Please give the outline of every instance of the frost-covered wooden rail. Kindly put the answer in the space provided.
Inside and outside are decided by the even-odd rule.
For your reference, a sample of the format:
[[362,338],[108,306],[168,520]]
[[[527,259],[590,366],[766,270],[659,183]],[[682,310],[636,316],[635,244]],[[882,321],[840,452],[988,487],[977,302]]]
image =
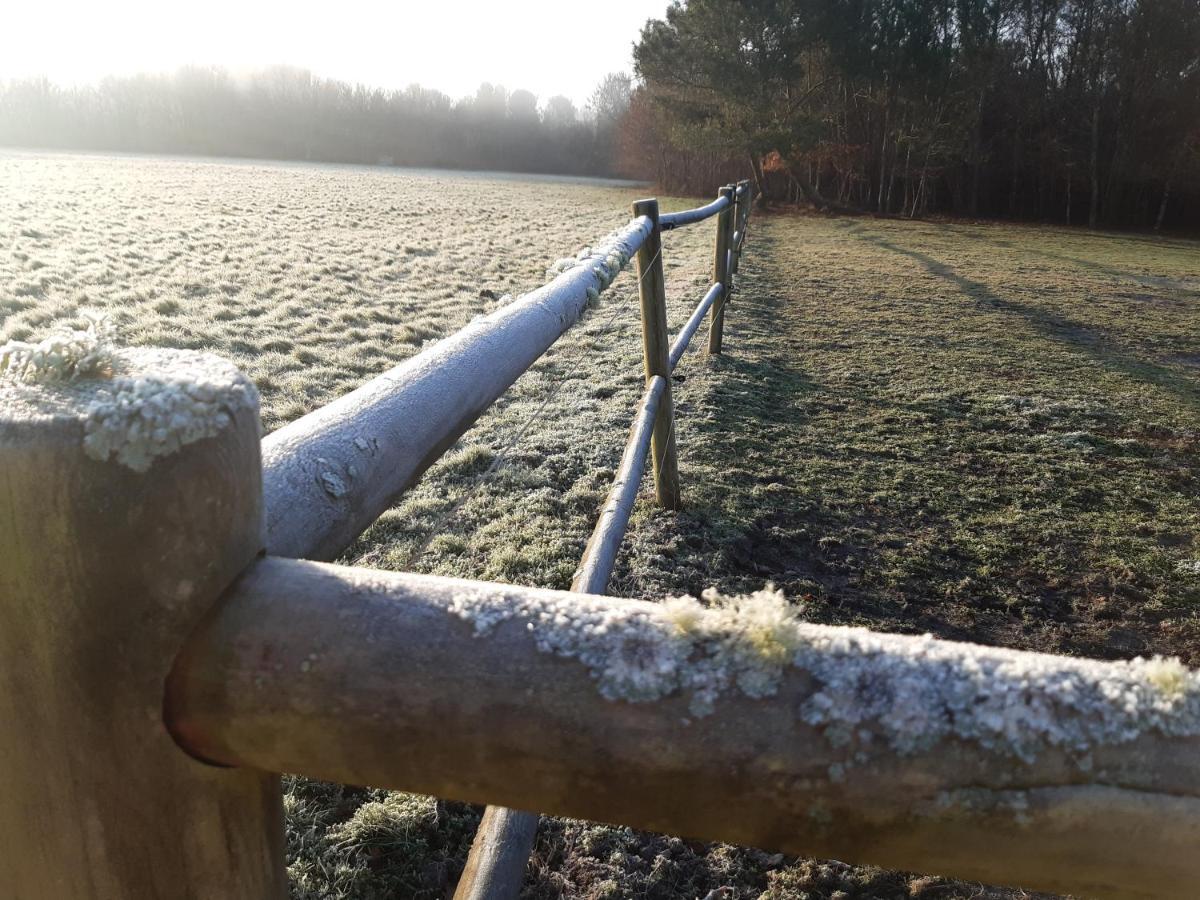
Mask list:
[[[18,898],[283,897],[286,893],[279,771],[491,803],[462,895],[498,896],[523,869],[535,818],[504,807],[570,815],[770,848],[1103,897],[1194,897],[1200,875],[1200,676],[1172,661],[1092,662],[802,623],[778,595],[650,603],[603,596],[648,453],[660,503],[679,503],[669,373],[707,312],[716,333],[746,230],[749,189],[730,189],[705,210],[717,219],[713,286],[670,346],[664,313],[660,231],[701,220],[700,212],[661,215],[650,201],[600,250],[564,264],[555,280],[326,408],[260,442],[255,389],[229,363],[200,353],[106,349],[91,332],[0,352],[0,561],[0,884]],[[332,559],[572,323],[631,253],[638,256],[647,384],[614,485],[570,593],[376,571],[298,559]]]
[[801,623],[783,598],[766,592],[712,609],[686,598],[662,604],[268,558],[252,568],[189,644],[173,675],[167,708],[180,742],[202,757],[243,769],[303,772],[335,781],[397,787],[757,846],[1104,896],[1194,897],[1200,865],[1200,682],[1175,663],[1102,663]]
[[[733,185],[721,189],[718,198],[706,206],[674,214],[660,215],[657,200],[642,200],[633,205],[634,220],[647,219],[652,226],[636,257],[643,329],[644,367],[648,382],[615,479],[571,588],[574,592],[604,594],[628,523],[645,465],[647,450],[651,450],[657,501],[666,508],[677,508],[681,502],[674,431],[670,376],[709,309],[713,307],[709,352],[720,352],[719,337],[714,349],[711,336],[724,328],[716,304],[728,297],[732,271],[731,236],[735,221],[742,223],[749,212],[749,185],[741,183],[741,204],[735,202]],[[486,810],[455,894],[455,900],[516,900],[536,835],[538,816],[534,813],[491,807]],[[672,344],[668,337],[661,230],[694,224],[717,215],[714,255],[713,283]]]

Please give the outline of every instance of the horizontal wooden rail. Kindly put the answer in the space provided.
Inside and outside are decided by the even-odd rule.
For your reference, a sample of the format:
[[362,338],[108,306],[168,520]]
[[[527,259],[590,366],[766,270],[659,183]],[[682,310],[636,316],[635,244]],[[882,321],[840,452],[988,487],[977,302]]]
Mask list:
[[[666,379],[655,375],[649,381],[633,424],[615,480],[572,582],[572,591],[587,593],[603,593],[607,590],[643,474],[659,404],[665,392]],[[489,805],[483,816],[454,896],[456,900],[499,900],[518,896],[536,836],[539,814]]]
[[[638,493],[648,450],[653,449],[656,494],[661,504],[677,508],[679,497],[671,392],[669,377],[713,298],[722,292],[719,284],[710,290],[673,345],[668,346],[665,285],[660,228],[653,227],[638,256],[638,276],[642,307],[643,341],[647,387],[627,441],[620,468],[571,585],[574,592],[605,593]],[[538,815],[490,805],[485,811],[454,895],[455,900],[517,900],[538,826]],[[661,220],[656,199],[634,203],[633,216],[647,215],[656,227]],[[718,228],[727,220],[728,212],[720,214]]]
[[674,369],[682,357],[695,333],[698,329],[709,309],[722,292],[724,286],[718,282],[711,286],[677,336],[670,349],[669,357],[670,367]]
[[1192,898],[1200,874],[1200,676],[1168,661],[1096,662],[795,622],[783,600],[769,592],[706,610],[690,599],[653,603],[268,558],[252,566],[192,637],[169,678],[165,710],[171,731],[186,750],[207,761],[567,815],[713,840],[1089,896]]
[[730,199],[722,196],[704,206],[677,212],[661,214],[659,220],[660,228],[664,231],[697,223],[721,212],[730,205]]
[[[109,349],[92,331],[75,335],[70,352],[50,354],[47,369],[79,367],[74,384],[0,378],[0,471],[0,534],[0,711],[0,766],[11,784],[0,807],[0,876],[18,895],[31,897],[156,896],[282,897],[286,892],[279,771],[325,772],[346,782],[392,784],[487,800],[552,811],[592,807],[601,770],[597,757],[584,761],[582,801],[567,796],[577,786],[571,742],[559,735],[531,755],[529,725],[548,726],[567,697],[556,684],[539,700],[539,678],[560,669],[582,693],[580,716],[597,700],[591,680],[554,655],[496,656],[497,645],[470,637],[488,629],[470,593],[424,595],[407,611],[395,602],[410,583],[404,578],[283,559],[278,556],[329,558],[340,553],[572,324],[636,253],[647,359],[647,389],[616,481],[574,583],[576,591],[605,591],[645,464],[651,425],[659,475],[674,468],[665,294],[656,201],[645,201],[629,223],[592,249],[553,265],[558,277],[332,403],[261,440],[257,398],[251,383],[227,362],[195,352]],[[470,857],[480,866],[479,896],[493,900],[491,872],[515,895],[536,827],[537,815],[495,808]],[[428,732],[444,713],[456,750],[431,767],[421,744],[402,737]],[[493,765],[506,757],[522,768],[503,791]],[[437,674],[436,656],[444,649],[460,689]],[[81,370],[99,358],[110,371],[98,379]],[[325,731],[314,746],[305,746],[310,727]],[[459,653],[481,650],[482,669]],[[479,736],[463,729],[485,724],[495,729]],[[386,748],[375,741],[384,734],[402,739]],[[542,594],[586,601],[589,594]],[[705,209],[680,214],[699,222]],[[624,724],[609,718],[615,740]],[[471,759],[490,761],[477,774]]]
[[640,248],[652,228],[649,218],[635,218],[602,249],[542,287],[493,312],[346,395],[266,436],[262,446],[268,552],[286,557],[334,559],[467,430],[469,426],[577,320],[597,287],[596,266],[605,265],[613,247],[629,258]]
[[649,380],[643,395],[615,478],[575,577],[573,590],[583,593],[601,593],[607,591],[610,577],[628,525],[643,474],[658,409],[666,387],[666,378],[654,376]]

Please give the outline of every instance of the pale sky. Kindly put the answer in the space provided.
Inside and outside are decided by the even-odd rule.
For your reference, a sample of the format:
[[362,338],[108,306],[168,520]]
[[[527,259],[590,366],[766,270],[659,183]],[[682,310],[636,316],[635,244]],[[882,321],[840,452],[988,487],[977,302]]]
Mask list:
[[185,64],[217,65],[237,71],[281,63],[307,68],[318,75],[387,88],[402,88],[415,81],[457,97],[473,94],[481,80],[531,90],[542,101],[560,92],[582,105],[599,79],[609,71],[632,71],[631,46],[647,18],[662,16],[669,0],[601,0],[592,4],[566,0],[437,0],[377,2],[362,0],[90,0],[8,0],[0,17],[0,79],[42,74],[59,83],[88,83],[108,74],[172,71]]

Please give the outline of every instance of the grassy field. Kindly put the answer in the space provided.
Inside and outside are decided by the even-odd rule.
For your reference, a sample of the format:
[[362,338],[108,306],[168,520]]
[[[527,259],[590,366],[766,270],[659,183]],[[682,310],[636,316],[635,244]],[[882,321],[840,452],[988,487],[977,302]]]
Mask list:
[[[1200,243],[1032,227],[774,216],[755,220],[720,360],[685,357],[675,386],[685,510],[669,515],[641,497],[611,592],[650,599],[716,586],[728,594],[776,582],[814,619],[1111,659],[1166,652],[1200,665],[1200,456]],[[128,343],[208,348],[236,360],[260,385],[268,430],[319,406],[459,327],[500,299],[540,284],[546,266],[623,222],[636,190],[613,186],[390,170],[0,154],[0,339],[36,337],[90,308],[107,309]],[[348,562],[553,587],[567,587],[613,473],[642,379],[634,282],[628,275],[428,475],[349,550]],[[777,898],[1010,896],[984,888],[554,819],[544,824],[525,891],[530,898]],[[442,897],[458,875],[479,810],[409,795],[288,780],[289,860],[295,897]],[[710,227],[667,234],[665,257],[672,324],[680,324],[709,281]],[[494,477],[479,475],[503,455]]]

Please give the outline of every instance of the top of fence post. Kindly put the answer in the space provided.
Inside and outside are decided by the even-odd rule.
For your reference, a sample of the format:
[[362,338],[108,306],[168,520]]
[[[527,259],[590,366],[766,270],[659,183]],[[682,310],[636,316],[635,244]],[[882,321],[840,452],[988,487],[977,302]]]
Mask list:
[[198,353],[167,351],[112,351],[77,340],[73,348],[15,347],[0,363],[0,727],[0,752],[5,784],[0,813],[0,881],[7,896],[32,898],[153,897],[282,898],[286,893],[280,784],[276,775],[206,765],[183,753],[162,719],[167,672],[185,639],[262,547],[260,446],[257,396],[250,381],[225,361]]

